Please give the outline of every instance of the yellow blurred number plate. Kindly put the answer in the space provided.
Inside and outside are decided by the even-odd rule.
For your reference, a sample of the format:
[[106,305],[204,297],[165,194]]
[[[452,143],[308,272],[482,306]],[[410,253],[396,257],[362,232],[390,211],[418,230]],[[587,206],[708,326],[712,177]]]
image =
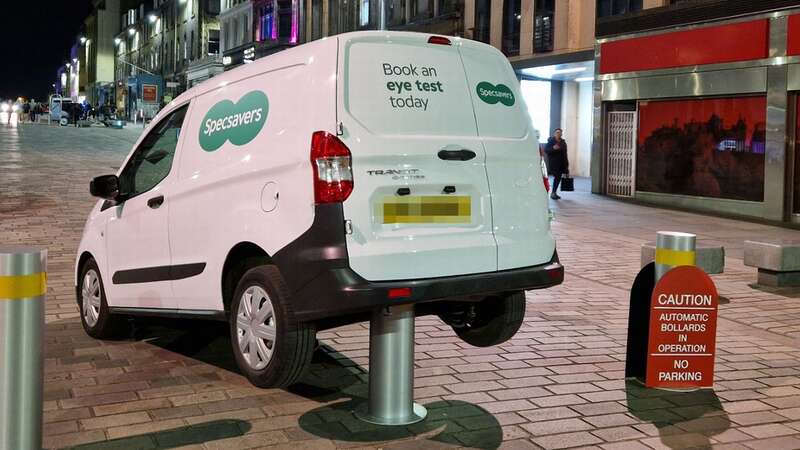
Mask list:
[[408,223],[469,223],[471,219],[471,196],[392,196],[384,198],[383,209],[383,224]]

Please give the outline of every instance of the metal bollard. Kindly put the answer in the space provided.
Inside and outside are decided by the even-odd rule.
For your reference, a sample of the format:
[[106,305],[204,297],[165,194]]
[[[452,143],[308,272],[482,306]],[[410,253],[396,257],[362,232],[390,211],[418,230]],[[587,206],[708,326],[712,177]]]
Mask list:
[[655,263],[655,282],[657,283],[663,275],[675,266],[696,265],[696,235],[687,233],[658,231],[657,233]]
[[42,398],[43,382],[43,338],[46,285],[46,250],[24,246],[0,246],[0,450],[16,450],[41,449],[43,408]]
[[369,379],[369,395],[368,402],[358,408],[355,412],[356,417],[369,423],[381,425],[406,425],[422,421],[427,415],[426,408],[413,402],[414,372],[414,328],[415,318],[413,305],[399,305],[374,311],[370,324]]

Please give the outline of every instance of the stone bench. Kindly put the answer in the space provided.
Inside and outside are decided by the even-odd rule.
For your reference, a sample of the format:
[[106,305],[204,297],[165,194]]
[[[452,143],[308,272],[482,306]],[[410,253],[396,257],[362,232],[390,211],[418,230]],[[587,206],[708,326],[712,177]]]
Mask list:
[[[722,246],[698,242],[696,248],[696,266],[700,268],[708,274],[719,274],[724,272],[725,254],[724,247]],[[655,252],[656,248],[655,244],[650,243],[642,244],[641,251],[641,263],[642,267],[655,260]]]
[[774,287],[795,286],[800,286],[800,241],[784,240],[744,241],[744,265],[758,268],[758,275],[757,284]]

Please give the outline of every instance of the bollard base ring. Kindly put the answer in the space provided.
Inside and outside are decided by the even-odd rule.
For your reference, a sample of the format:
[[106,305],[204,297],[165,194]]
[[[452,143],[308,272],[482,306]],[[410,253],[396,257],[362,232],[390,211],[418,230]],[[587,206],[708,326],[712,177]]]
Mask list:
[[365,402],[357,407],[353,413],[358,419],[371,424],[391,426],[406,425],[417,423],[425,419],[427,415],[427,409],[423,406],[417,403],[413,403],[413,411],[410,416],[400,418],[392,417],[379,417],[370,413],[368,409],[368,402]]

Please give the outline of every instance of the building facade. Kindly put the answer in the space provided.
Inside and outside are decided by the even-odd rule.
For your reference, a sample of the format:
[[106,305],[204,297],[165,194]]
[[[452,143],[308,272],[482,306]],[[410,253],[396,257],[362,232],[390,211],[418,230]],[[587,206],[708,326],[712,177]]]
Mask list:
[[168,101],[190,87],[222,71],[221,58],[219,51],[219,0],[122,0],[120,19],[120,31],[113,40],[116,47],[115,90],[116,107],[129,118],[140,117],[151,118],[164,101]]
[[254,38],[253,26],[254,22],[254,16],[253,1],[249,0],[221,0],[221,8],[219,17],[220,25],[220,39],[221,52],[223,56],[222,64],[230,68],[234,63],[233,59],[237,58],[236,65],[243,63],[245,50],[253,46]]
[[800,124],[798,110],[800,87],[800,9],[795,1],[766,0],[759,2],[710,0],[689,2],[676,2],[649,11],[598,20],[595,66],[593,151],[592,156],[592,190],[597,193],[633,198],[651,203],[780,221],[800,221],[800,162],[796,145]]

